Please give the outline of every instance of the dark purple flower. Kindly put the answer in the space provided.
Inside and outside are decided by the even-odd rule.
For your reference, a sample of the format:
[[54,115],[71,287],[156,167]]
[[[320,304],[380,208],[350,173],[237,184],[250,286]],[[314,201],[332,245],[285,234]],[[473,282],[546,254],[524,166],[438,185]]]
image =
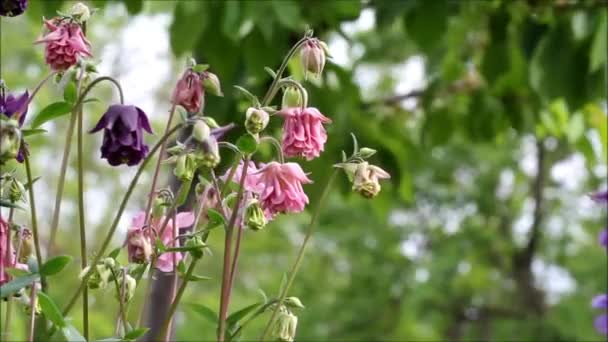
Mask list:
[[148,152],[148,146],[144,143],[142,129],[146,130],[150,134],[152,131],[147,116],[140,108],[130,105],[112,105],[107,110],[97,124],[89,133],[94,133],[104,128],[104,134],[103,143],[101,147],[101,157],[107,159],[108,163],[113,166],[124,164],[131,166],[138,164],[145,158]]
[[600,191],[595,193],[591,195],[591,198],[595,201],[601,203],[608,203],[608,190],[604,190],[606,191]]
[[[20,127],[22,126],[25,120],[27,113],[29,101],[29,94],[27,90],[19,96],[15,96],[10,93],[6,94],[4,89],[0,83],[0,113],[11,119],[15,115],[19,115],[18,122]],[[19,162],[23,162],[24,158],[24,153],[27,153],[27,148],[23,142],[19,149],[16,159]]]
[[13,17],[22,14],[26,10],[27,6],[27,0],[0,0],[0,15],[3,16]]

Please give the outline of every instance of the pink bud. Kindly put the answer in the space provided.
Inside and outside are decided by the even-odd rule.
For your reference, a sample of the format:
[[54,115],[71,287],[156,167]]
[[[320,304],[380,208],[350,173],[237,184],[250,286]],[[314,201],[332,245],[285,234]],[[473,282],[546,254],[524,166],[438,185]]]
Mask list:
[[325,64],[326,58],[324,43],[315,38],[311,38],[304,42],[301,48],[301,58],[303,66],[306,72],[310,72],[316,77],[320,76],[323,70]]
[[201,109],[204,98],[204,93],[201,82],[201,78],[199,74],[189,69],[178,82],[173,93],[173,104],[180,105],[183,107],[190,113],[198,113]]

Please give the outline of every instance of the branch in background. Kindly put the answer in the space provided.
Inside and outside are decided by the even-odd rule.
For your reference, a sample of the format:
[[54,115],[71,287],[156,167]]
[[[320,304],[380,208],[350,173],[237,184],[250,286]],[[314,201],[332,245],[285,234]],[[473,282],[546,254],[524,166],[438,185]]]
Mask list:
[[419,89],[403,94],[399,94],[384,98],[374,100],[367,102],[362,103],[362,109],[368,109],[374,106],[393,106],[401,102],[411,98],[417,98],[423,95],[425,91],[424,89]]
[[543,190],[545,182],[546,173],[545,166],[546,152],[544,146],[544,140],[538,140],[536,145],[537,149],[537,174],[532,185],[532,192],[534,203],[533,223],[531,229],[530,238],[526,246],[522,252],[522,261],[529,267],[532,261],[533,256],[538,246],[540,238],[540,228],[543,217],[543,205],[544,201],[543,196]]

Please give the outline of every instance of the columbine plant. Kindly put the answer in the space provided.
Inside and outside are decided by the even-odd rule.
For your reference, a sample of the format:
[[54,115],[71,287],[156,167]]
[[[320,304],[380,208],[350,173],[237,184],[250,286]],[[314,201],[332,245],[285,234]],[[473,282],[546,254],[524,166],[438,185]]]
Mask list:
[[[110,290],[118,303],[118,317],[114,339],[133,340],[143,335],[149,327],[127,319],[131,302],[143,279],[149,279],[146,294],[153,280],[152,271],[172,277],[171,305],[162,325],[152,330],[154,340],[168,340],[174,314],[187,287],[191,282],[207,278],[194,274],[196,264],[213,248],[207,245],[207,238],[221,226],[224,233],[223,266],[218,304],[217,341],[235,340],[252,320],[269,311],[270,315],[260,340],[294,341],[297,330],[297,312],[305,307],[298,298],[289,294],[325,200],[339,169],[344,170],[354,191],[366,198],[376,197],[381,189],[380,180],[389,178],[389,173],[367,161],[376,151],[369,148],[360,148],[353,134],[354,150],[350,156],[343,154],[313,211],[311,219],[293,265],[278,294],[264,303],[251,306],[245,315],[242,311],[230,315],[230,301],[236,274],[244,230],[261,231],[279,215],[301,213],[310,203],[305,186],[313,181],[301,160],[310,161],[320,156],[328,139],[326,128],[332,120],[310,105],[304,84],[284,75],[288,61],[298,53],[306,72],[320,78],[328,56],[328,46],[308,32],[290,49],[277,71],[266,68],[274,79],[265,95],[259,98],[246,89],[236,86],[252,102],[239,122],[220,124],[205,113],[205,95],[222,96],[220,79],[205,65],[190,61],[172,90],[171,105],[164,131],[151,148],[145,141],[145,133],[153,133],[146,113],[135,105],[126,105],[119,82],[110,77],[96,75],[96,67],[86,58],[92,56],[90,43],[86,37],[86,24],[92,12],[83,4],[76,4],[70,12],[44,21],[45,31],[35,44],[45,44],[45,59],[50,71],[32,93],[13,94],[2,83],[0,97],[2,145],[0,161],[4,165],[16,159],[25,170],[25,186],[13,171],[2,175],[2,206],[8,208],[8,218],[0,217],[0,274],[1,294],[9,303],[4,328],[8,337],[14,297],[21,298],[30,315],[29,340],[54,338],[54,334],[63,334],[67,340],[89,340],[88,290]],[[66,172],[71,152],[71,140],[75,131],[77,136],[78,223],[80,232],[81,262],[80,283],[61,312],[47,294],[47,284],[72,258],[67,256],[56,256],[44,261],[38,231],[34,184],[26,141],[28,136],[45,132],[38,126],[69,112],[71,116],[67,130],[46,254],[52,255],[60,214]],[[90,90],[105,81],[113,84],[119,92],[119,102],[110,104],[88,133],[103,132],[103,138],[87,134],[99,144],[102,158],[112,167],[138,167],[121,201],[109,228],[92,257],[87,247],[83,173],[83,118]],[[141,210],[131,221],[124,244],[108,251],[125,208],[146,166],[154,160],[156,165],[146,200]],[[57,112],[58,104],[50,104],[24,128],[28,105],[42,85],[54,78],[64,91],[64,103],[69,104],[69,111]],[[177,191],[159,187],[158,180],[162,165],[169,165],[182,186]],[[82,297],[82,329],[77,329],[65,318]],[[14,222],[14,210],[29,206],[31,217],[31,230]],[[256,159],[259,144],[270,144],[276,147],[276,157],[264,163]],[[2,1],[2,14],[16,15],[25,8],[26,1]],[[280,142],[266,128],[271,120],[282,120],[283,125]],[[247,132],[233,142],[225,140],[226,133],[241,124]],[[192,133],[167,149],[168,142],[179,129]],[[177,211],[189,196],[196,198],[191,211]],[[279,91],[283,92],[280,109],[272,104]],[[128,264],[121,264],[117,256],[126,249]],[[218,168],[230,156],[234,161],[224,171]],[[147,309],[143,304],[140,315]]]

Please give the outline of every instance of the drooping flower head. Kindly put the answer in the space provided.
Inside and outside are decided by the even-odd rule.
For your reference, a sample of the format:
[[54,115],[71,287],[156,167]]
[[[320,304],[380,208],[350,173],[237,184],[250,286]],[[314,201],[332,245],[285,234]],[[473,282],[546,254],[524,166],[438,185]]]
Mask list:
[[307,184],[312,182],[297,163],[286,163],[270,162],[261,168],[259,172],[259,184],[261,188],[260,198],[259,199],[267,217],[271,218],[277,214],[282,213],[297,213],[303,211],[306,205],[309,201],[307,196],[303,190],[302,183]]
[[190,113],[198,113],[202,106],[204,99],[204,91],[200,74],[190,69],[188,69],[177,83],[172,98],[173,104],[180,105],[183,107]]
[[[596,318],[594,324],[596,330],[604,335],[608,335],[608,313],[604,313]],[[600,309],[608,312],[608,294],[602,294],[595,297],[592,302],[592,307],[596,309]]]
[[10,93],[5,93],[4,87],[0,83],[0,114],[2,114],[8,118],[12,118],[16,119],[16,116],[18,116],[19,126],[23,125],[27,113],[29,100],[29,95],[28,91],[26,91],[20,95],[16,96]]
[[[262,192],[264,187],[260,183],[260,179],[261,175],[258,173],[258,169],[253,161],[248,162],[247,172],[244,184],[245,188],[245,191],[258,195]],[[244,166],[244,162],[242,160],[238,165],[232,177],[231,181],[237,183],[239,182],[241,177],[243,173]],[[224,182],[227,182],[231,171],[229,168],[224,175],[219,178]]]
[[152,133],[152,131],[147,116],[140,108],[130,105],[111,105],[96,125],[89,133],[94,133],[104,129],[103,143],[101,147],[101,157],[106,159],[110,165],[115,166],[122,164],[126,164],[130,166],[136,165],[142,161],[146,156],[148,152],[148,147],[143,140],[143,130]]
[[302,64],[306,73],[305,78],[308,72],[312,73],[317,78],[322,72],[325,65],[326,59],[326,54],[328,49],[326,44],[316,38],[311,38],[306,40],[303,44],[301,48],[301,58]]
[[351,162],[353,163],[347,163],[337,164],[336,166],[344,169],[349,179],[353,184],[352,189],[366,198],[372,198],[378,195],[381,190],[381,186],[379,182],[380,179],[389,179],[390,175],[380,167],[372,165],[367,162],[361,162],[357,163]]
[[604,190],[606,191],[599,191],[591,195],[591,198],[595,201],[599,203],[608,203],[608,190]]
[[152,254],[152,247],[149,235],[140,227],[135,226],[135,227],[130,228],[127,234],[127,246],[128,258],[130,262],[137,263],[144,263],[149,262]]
[[319,156],[327,140],[327,134],[323,124],[331,123],[331,120],[323,115],[318,109],[310,107],[303,109],[295,107],[284,109],[277,114],[283,116],[285,120],[283,128],[282,147],[284,154],[289,157],[301,156],[306,158],[307,160],[311,160]]
[[60,71],[65,70],[76,64],[81,56],[92,56],[90,50],[90,44],[84,35],[79,24],[55,18],[50,20],[45,20],[45,25],[50,32],[41,39],[36,41],[35,44],[46,43],[45,52],[45,59],[47,64],[54,70]]
[[27,7],[27,0],[0,0],[0,15],[3,16],[14,17],[24,13]]
[[5,93],[4,83],[0,79],[0,114],[2,116],[0,139],[0,153],[3,157],[2,160],[8,160],[14,158],[19,162],[23,162],[24,154],[27,151],[25,146],[21,143],[21,133],[19,128],[23,125],[28,110],[29,98],[28,90],[18,96],[9,93]]
[[[172,218],[168,220],[167,225],[160,239],[167,248],[178,247],[178,241],[173,237],[179,235],[179,229],[191,226],[194,222],[194,214],[191,212],[184,212],[176,214],[176,223]],[[149,227],[144,227],[145,217],[145,212],[142,211],[135,216],[132,221],[132,227],[129,231],[135,236],[137,229],[144,230],[142,237],[147,237],[152,244],[154,235],[162,233],[160,225],[165,222],[165,216],[151,219],[149,223]],[[156,260],[156,268],[163,272],[171,272],[178,262],[182,260],[182,253],[178,252],[162,253]],[[140,252],[145,252],[142,248]],[[137,247],[133,246],[135,250]]]

